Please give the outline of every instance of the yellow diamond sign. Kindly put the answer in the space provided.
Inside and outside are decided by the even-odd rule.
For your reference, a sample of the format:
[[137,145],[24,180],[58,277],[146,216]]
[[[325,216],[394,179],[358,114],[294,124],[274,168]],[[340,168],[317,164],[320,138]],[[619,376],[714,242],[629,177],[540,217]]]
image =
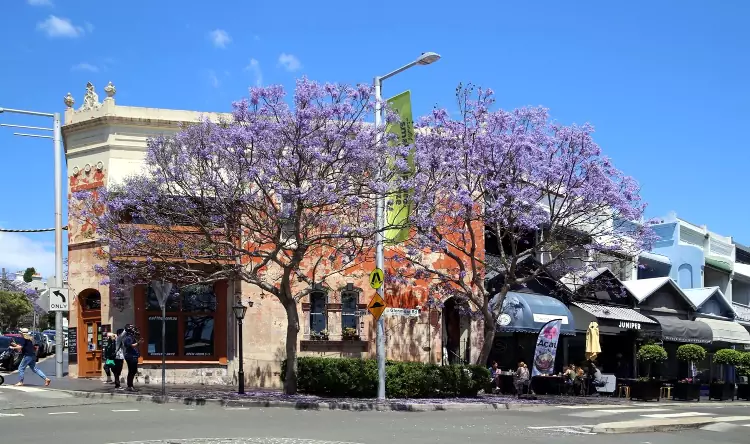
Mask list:
[[368,306],[368,311],[372,314],[375,321],[379,319],[385,310],[386,308],[386,303],[380,295],[376,294],[371,300]]

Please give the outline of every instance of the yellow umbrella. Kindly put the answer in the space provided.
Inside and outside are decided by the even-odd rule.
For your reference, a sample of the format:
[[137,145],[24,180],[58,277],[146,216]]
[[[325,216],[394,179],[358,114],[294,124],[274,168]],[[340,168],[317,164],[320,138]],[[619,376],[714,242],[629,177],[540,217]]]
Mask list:
[[595,322],[591,322],[587,330],[586,337],[586,358],[590,360],[595,359],[597,355],[602,352],[601,351],[599,333],[599,325]]

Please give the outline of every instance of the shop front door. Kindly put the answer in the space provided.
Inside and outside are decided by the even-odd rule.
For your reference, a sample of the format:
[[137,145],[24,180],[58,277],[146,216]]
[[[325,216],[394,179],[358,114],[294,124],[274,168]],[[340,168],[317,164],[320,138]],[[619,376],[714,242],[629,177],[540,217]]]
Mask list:
[[99,336],[101,333],[101,298],[97,290],[86,295],[79,296],[79,300],[81,304],[78,331],[78,355],[79,377],[90,378],[96,378],[101,376],[103,361],[102,350],[99,349],[102,342]]

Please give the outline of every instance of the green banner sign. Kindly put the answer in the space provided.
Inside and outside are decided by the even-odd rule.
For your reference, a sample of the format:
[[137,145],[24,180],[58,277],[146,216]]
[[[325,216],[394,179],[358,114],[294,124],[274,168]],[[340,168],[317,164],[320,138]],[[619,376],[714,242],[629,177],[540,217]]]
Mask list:
[[[409,217],[411,209],[411,193],[407,191],[398,191],[388,196],[388,205],[386,215],[386,223],[388,228],[385,232],[385,239],[390,243],[395,244],[405,241],[409,235]],[[406,91],[387,100],[388,105],[400,116],[400,122],[387,124],[386,131],[398,136],[398,144],[405,146],[412,145],[415,141],[410,91]],[[407,159],[410,171],[413,171],[413,150]]]

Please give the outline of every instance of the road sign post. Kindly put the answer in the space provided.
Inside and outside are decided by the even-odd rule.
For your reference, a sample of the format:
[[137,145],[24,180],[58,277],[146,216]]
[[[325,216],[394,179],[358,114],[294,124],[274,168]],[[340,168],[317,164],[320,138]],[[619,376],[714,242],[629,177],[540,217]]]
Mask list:
[[166,304],[168,297],[172,290],[173,284],[164,280],[160,281],[152,281],[151,286],[153,288],[162,312],[161,346],[162,364],[162,379],[161,383],[162,393],[162,401],[166,401],[166,349],[166,336],[165,332],[166,318]]

